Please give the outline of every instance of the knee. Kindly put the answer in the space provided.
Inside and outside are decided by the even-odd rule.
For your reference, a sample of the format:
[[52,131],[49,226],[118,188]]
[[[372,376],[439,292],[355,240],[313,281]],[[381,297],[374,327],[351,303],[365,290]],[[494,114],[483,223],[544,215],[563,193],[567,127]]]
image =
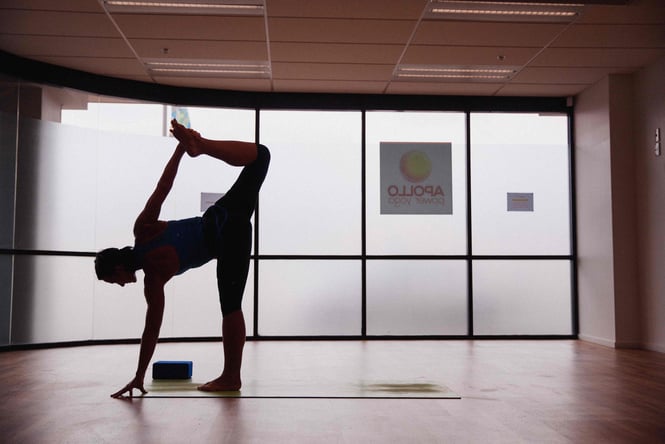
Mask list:
[[257,160],[262,163],[268,164],[270,161],[271,155],[269,150],[266,146],[262,144],[258,144],[257,147]]
[[231,314],[238,311],[241,311],[242,307],[242,302],[240,301],[222,301],[220,305],[221,305],[222,317],[226,317]]

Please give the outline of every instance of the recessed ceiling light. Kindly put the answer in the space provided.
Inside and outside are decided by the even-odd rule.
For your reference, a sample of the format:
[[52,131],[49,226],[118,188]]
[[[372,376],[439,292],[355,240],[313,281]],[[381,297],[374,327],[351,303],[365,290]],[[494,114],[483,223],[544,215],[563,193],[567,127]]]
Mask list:
[[427,18],[454,20],[489,21],[548,22],[570,22],[577,18],[582,12],[584,5],[571,3],[550,3],[477,1],[431,0],[426,14]]
[[186,77],[215,77],[238,78],[270,78],[271,74],[271,70],[268,62],[258,61],[231,61],[209,60],[185,59],[145,59],[144,62],[150,73],[156,77],[163,76]]
[[166,1],[162,0],[125,1],[117,0],[104,0],[104,5],[109,12],[128,13],[179,14],[225,15],[263,15],[264,11],[264,0],[170,0]]
[[518,70],[518,67],[510,66],[460,66],[434,65],[399,65],[394,72],[394,79],[399,80],[422,81],[484,81],[489,82],[506,81],[512,78]]

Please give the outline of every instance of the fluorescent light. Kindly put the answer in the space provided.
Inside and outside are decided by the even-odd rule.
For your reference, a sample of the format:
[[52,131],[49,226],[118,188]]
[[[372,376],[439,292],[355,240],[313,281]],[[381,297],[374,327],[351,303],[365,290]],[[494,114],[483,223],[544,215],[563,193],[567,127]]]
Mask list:
[[447,8],[433,8],[432,12],[436,14],[460,14],[483,15],[491,15],[496,16],[503,15],[510,16],[508,15],[527,16],[574,17],[578,13],[571,11],[539,11],[517,10],[483,10],[481,9],[473,10],[455,9]]
[[510,79],[517,71],[518,67],[508,66],[455,66],[433,65],[399,65],[394,72],[394,79],[399,80],[443,81],[458,81],[462,80],[467,81],[505,81]]
[[109,12],[128,13],[176,14],[193,14],[216,15],[263,15],[264,11],[264,0],[174,0],[166,1],[152,0],[136,1],[104,0],[104,4]]
[[270,78],[271,74],[271,70],[268,62],[241,61],[200,60],[192,59],[145,59],[144,62],[150,73],[156,76],[219,77],[236,78]]
[[431,0],[428,9],[427,18],[454,20],[493,21],[571,22],[581,14],[584,5],[580,4],[546,3],[506,2],[435,0]]

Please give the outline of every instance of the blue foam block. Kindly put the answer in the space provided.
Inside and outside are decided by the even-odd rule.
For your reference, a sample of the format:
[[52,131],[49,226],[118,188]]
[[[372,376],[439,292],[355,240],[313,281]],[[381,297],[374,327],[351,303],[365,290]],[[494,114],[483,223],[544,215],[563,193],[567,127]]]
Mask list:
[[192,361],[158,361],[153,363],[152,372],[153,370],[153,379],[190,379],[192,375],[193,364]]

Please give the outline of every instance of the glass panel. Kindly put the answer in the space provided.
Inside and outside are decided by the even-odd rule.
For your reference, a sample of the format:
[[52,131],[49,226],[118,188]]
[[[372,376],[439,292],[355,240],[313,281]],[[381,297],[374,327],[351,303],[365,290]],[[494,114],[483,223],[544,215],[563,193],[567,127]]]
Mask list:
[[473,278],[474,300],[473,304],[474,318],[474,333],[478,335],[567,335],[572,333],[571,300],[571,263],[567,261],[544,260],[534,261],[483,261],[474,261]]
[[[367,155],[366,161],[367,213],[367,254],[466,254],[466,215],[465,150],[465,115],[461,113],[369,112],[366,116],[367,133],[366,137]],[[452,142],[452,196],[445,196],[452,198],[452,214],[381,214],[380,205],[380,142]]]
[[[133,245],[133,226],[136,218],[143,209],[148,198],[153,191],[166,163],[174,149],[173,139],[156,136],[157,137],[100,132],[98,157],[97,162],[97,189],[95,230],[96,250],[112,246],[119,247],[126,245]],[[162,208],[160,220],[176,219],[174,203],[181,182],[178,177],[173,189]]]
[[96,175],[95,165],[96,161],[96,137],[95,132],[22,117],[20,122],[17,186],[16,219],[16,248],[27,249],[78,251],[90,251],[94,244],[94,230]]
[[467,335],[467,277],[465,261],[395,260],[369,260],[367,264],[367,334],[373,335]]
[[[18,87],[9,80],[0,75],[4,85],[0,87],[0,248],[12,249],[14,245],[14,217],[16,174],[17,110]],[[10,344],[10,326],[12,293],[13,256],[9,255],[0,255],[0,346]]]
[[361,335],[361,261],[297,260],[295,261],[261,261],[259,271],[259,334],[266,336],[277,335],[307,335],[312,336],[335,335]]
[[17,117],[16,112],[11,113],[0,111],[0,248],[13,248],[14,220],[15,188],[16,182],[16,143]]
[[361,237],[360,223],[361,199],[360,193],[361,175],[361,115],[357,112],[323,112],[267,111],[261,113],[261,142],[271,149],[272,157],[270,170],[260,196],[261,221],[260,226],[260,253],[265,254],[359,254]]
[[[17,344],[86,340],[91,338],[93,329],[91,316],[93,304],[92,290],[95,279],[91,257],[27,256],[15,256],[14,294],[12,312],[12,343]],[[123,313],[112,322],[123,325],[127,313]]]
[[[241,168],[231,166],[217,159],[207,156],[199,156],[195,158],[184,158],[180,166],[174,189],[174,218],[183,218],[201,215],[201,193],[225,193],[232,185],[240,173]],[[255,138],[255,111],[201,108],[187,108],[190,124],[206,138],[217,140],[236,140],[254,142]],[[171,143],[175,146],[175,140],[170,137]],[[169,155],[173,148],[169,148]]]
[[[216,337],[221,336],[221,323],[222,317],[217,287],[216,270],[216,261],[212,261],[202,267],[191,270],[173,279],[172,284],[174,294],[172,300],[167,302],[167,307],[172,307],[169,314],[172,318],[173,326],[172,337]],[[242,306],[246,324],[247,335],[253,335],[253,311],[254,301],[253,266],[250,265],[250,269],[244,294]]]
[[[221,312],[216,281],[216,262],[213,261],[197,269],[190,270],[183,275],[174,277],[165,288],[166,303],[160,338],[172,337],[181,338],[194,337],[221,337]],[[146,306],[143,294],[143,274],[140,270],[137,274],[138,283],[121,287],[94,280],[94,291],[95,295],[93,313],[95,339],[139,338],[143,330]],[[250,270],[243,300],[243,310],[247,326],[247,335],[253,335],[253,266]]]
[[187,111],[188,119],[190,123],[190,127],[198,131],[206,138],[218,140],[236,140],[253,142],[255,139],[255,120],[256,111],[252,110],[213,108],[192,107],[179,108]]
[[93,129],[122,133],[156,136],[163,136],[168,134],[168,122],[170,118],[170,107],[160,104],[131,102],[127,103],[117,103],[120,99],[91,96],[80,92],[70,91],[73,97],[79,97],[85,109],[63,109],[61,115],[61,122],[64,124]]
[[[112,285],[96,279],[92,263],[90,263],[89,270],[85,270],[94,278],[94,303],[92,309],[93,331],[93,339],[117,339],[140,338],[143,331],[145,318],[146,306],[145,298],[143,294],[143,280],[144,276],[141,271],[137,272],[137,283],[124,286]],[[168,284],[165,288],[165,296],[166,300],[164,320],[160,335],[164,337],[172,336],[172,323],[167,321],[173,317],[171,312],[172,308],[170,302],[173,298],[173,286]]]
[[471,122],[472,133],[472,208],[473,254],[570,254],[569,171],[567,120],[566,116],[547,116],[515,114],[473,114]]
[[0,346],[11,344],[10,343],[11,314],[12,304],[12,289],[13,261],[14,255],[8,255],[0,254]]

